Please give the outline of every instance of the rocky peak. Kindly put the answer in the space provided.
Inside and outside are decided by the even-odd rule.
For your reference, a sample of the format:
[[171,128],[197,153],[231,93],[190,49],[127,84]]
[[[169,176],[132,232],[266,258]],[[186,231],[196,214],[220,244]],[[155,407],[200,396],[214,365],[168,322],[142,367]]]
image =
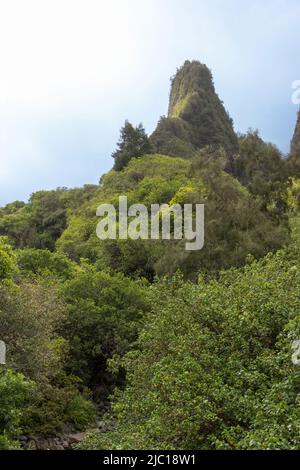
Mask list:
[[300,158],[300,110],[299,110],[295,129],[293,137],[291,144],[291,156],[294,157]]
[[222,146],[230,156],[236,152],[238,146],[236,134],[233,129],[233,124],[221,101],[216,93],[211,72],[207,66],[197,61],[186,61],[171,80],[171,86],[168,115],[160,119],[158,125],[151,138],[153,146],[158,152],[170,155],[190,158],[198,150],[208,145],[215,145]]
[[184,117],[184,112],[189,103],[190,99],[194,96],[201,95],[202,93],[207,94],[211,94],[215,93],[212,75],[207,66],[195,61],[186,61],[183,66],[178,70],[176,74],[171,80],[171,88],[168,115],[169,118]]

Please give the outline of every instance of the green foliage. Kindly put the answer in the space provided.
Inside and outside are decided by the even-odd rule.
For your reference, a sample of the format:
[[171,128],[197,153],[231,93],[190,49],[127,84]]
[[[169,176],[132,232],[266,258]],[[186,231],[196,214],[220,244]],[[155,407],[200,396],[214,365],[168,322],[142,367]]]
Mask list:
[[152,149],[150,142],[141,123],[137,127],[133,127],[129,121],[125,121],[125,125],[121,129],[120,135],[120,139],[117,146],[117,150],[111,155],[115,159],[114,168],[117,172],[118,171],[122,170],[128,163],[132,158],[136,158],[141,156],[147,154],[151,153]]
[[187,158],[185,159],[192,158],[198,149],[190,141],[190,136],[189,138],[190,131],[189,124],[177,117],[168,117],[162,116],[159,120],[157,127],[150,138],[156,152],[176,157]]
[[[289,242],[288,223],[282,210],[277,212],[272,205],[263,210],[260,198],[256,198],[232,176],[224,172],[227,159],[226,154],[211,147],[207,147],[196,154],[191,162],[186,160],[153,154],[134,159],[120,172],[112,171],[102,177],[100,187],[96,194],[82,210],[82,215],[71,216],[69,226],[57,242],[57,248],[67,254],[75,261],[79,261],[81,257],[87,258],[100,269],[110,268],[135,278],[142,276],[152,281],[155,275],[172,275],[179,268],[190,278],[195,278],[200,271],[214,272],[219,269],[243,265],[248,254],[259,257],[279,248]],[[117,207],[119,195],[127,195],[128,204],[143,203],[149,208],[152,203],[172,204],[180,199],[180,203],[205,203],[205,248],[199,252],[190,253],[185,251],[185,241],[121,240],[112,240],[100,241],[95,234],[98,221],[95,215],[99,203],[109,203]],[[193,188],[182,198],[181,194],[185,187]]]
[[18,201],[5,207],[0,210],[0,235],[5,235],[16,247],[21,248],[28,247],[33,248],[53,250],[55,243],[67,226],[68,209],[76,212],[77,207],[88,202],[95,192],[98,187],[94,185],[86,185],[82,188],[77,188],[69,190],[63,188],[59,188],[55,191],[41,191],[33,193],[27,205]]
[[271,144],[267,144],[259,137],[258,132],[248,132],[248,134],[240,136],[240,144],[239,155],[237,156],[235,164],[237,177],[242,184],[247,187],[253,196],[259,203],[262,210],[267,210],[272,211],[274,215],[281,215],[286,209],[286,201],[288,185],[288,175],[289,177],[288,165],[277,148]]
[[96,224],[94,219],[96,211],[96,207],[92,214],[92,217],[88,217],[80,215],[73,215],[69,217],[69,225],[57,241],[56,246],[59,251],[65,254],[73,260],[79,262],[81,258],[86,258],[95,261],[99,250],[97,250],[97,241],[95,233],[96,229]]
[[291,185],[288,189],[287,198],[287,203],[289,208],[292,213],[296,213],[300,211],[300,179],[293,178],[291,181]]
[[33,194],[30,199],[31,209],[31,222],[35,228],[36,233],[33,242],[33,246],[37,248],[44,248],[53,249],[55,240],[57,239],[66,227],[67,219],[66,210],[60,196],[63,190],[59,190],[55,191],[41,191]]
[[291,151],[290,153],[291,157],[292,157],[298,160],[300,157],[300,109],[298,113],[296,125],[293,137],[291,143]]
[[61,188],[55,191],[40,191],[31,195],[28,205],[14,204],[13,208],[11,205],[1,210],[0,225],[0,233],[9,237],[12,242],[17,246],[21,248],[25,246],[40,248],[46,248],[53,249],[55,240],[62,232],[66,226],[66,211],[63,202],[60,197],[63,191]]
[[274,251],[289,242],[289,233],[288,224],[283,215],[279,220],[269,211],[262,211],[258,202],[252,197],[248,190],[230,175],[224,172],[226,157],[223,153],[208,147],[199,152],[192,162],[189,171],[190,177],[189,186],[193,190],[186,191],[182,200],[182,187],[171,202],[181,199],[181,203],[205,203],[205,243],[202,250],[194,252],[186,252],[184,240],[161,242],[156,246],[160,255],[156,257],[155,266],[155,272],[160,275],[173,275],[178,268],[190,279],[195,279],[200,272],[214,273],[221,269],[244,265],[248,253],[257,258],[263,256],[270,251]]
[[10,242],[12,242],[15,246],[22,247],[30,245],[32,240],[34,236],[34,229],[31,224],[29,206],[14,203],[0,209],[0,234],[9,238]]
[[78,392],[76,395],[72,396],[72,400],[68,404],[66,411],[66,415],[69,421],[73,423],[77,429],[84,429],[95,422],[95,408],[91,401],[80,394]]
[[31,398],[30,402],[24,411],[21,423],[22,427],[24,433],[36,435],[52,435],[58,432],[64,432],[65,428],[72,428],[75,430],[84,430],[90,425],[95,424],[95,407],[91,400],[91,396],[87,389],[83,387],[78,379],[74,377],[66,375],[60,367],[55,375],[53,374],[51,382],[46,382],[37,388]]
[[[42,277],[37,277],[34,281],[30,279],[23,280],[18,273],[18,286],[11,282],[0,283],[0,337],[7,345],[7,366],[21,373],[35,385],[23,410],[20,423],[23,433],[35,434],[49,434],[62,430],[66,424],[79,426],[81,420],[78,416],[82,415],[82,422],[85,428],[84,415],[87,422],[91,416],[92,404],[84,396],[80,402],[80,392],[76,382],[64,372],[69,348],[66,338],[62,337],[60,331],[65,323],[67,313],[60,295],[54,278],[49,278],[49,270],[44,281]],[[66,267],[59,262],[65,258],[52,255],[54,259],[49,258],[51,271],[56,267],[60,276],[64,277],[65,272],[57,268]],[[39,257],[41,253],[37,250],[37,257],[32,261],[36,269],[40,262]],[[79,406],[74,408],[76,401]]]
[[144,314],[148,308],[145,287],[140,283],[136,283],[120,274],[111,274],[103,272],[98,272],[91,266],[86,266],[75,278],[65,283],[63,290],[63,296],[68,306],[69,313],[64,329],[64,335],[69,340],[70,350],[70,357],[67,368],[74,374],[80,377],[89,385],[101,385],[106,386],[111,380],[111,376],[107,372],[107,360],[116,354],[123,355],[130,347],[135,338],[143,320]]
[[0,282],[4,279],[11,278],[15,270],[15,256],[13,252],[12,247],[7,243],[7,239],[3,237],[0,237]]
[[299,248],[293,252],[281,252],[253,262],[242,270],[232,270],[222,273],[220,280],[207,283],[200,279],[199,284],[184,283],[180,277],[175,277],[171,283],[162,283],[152,287],[153,311],[139,337],[136,349],[128,353],[120,363],[127,371],[127,388],[115,393],[113,404],[114,417],[117,421],[116,430],[104,434],[92,435],[81,447],[94,449],[299,449],[299,432],[300,404],[299,397],[300,385],[298,368],[291,361],[291,343],[300,336],[299,263]]
[[17,251],[17,260],[18,266],[22,273],[37,275],[52,275],[62,279],[68,279],[74,274],[75,266],[63,253],[53,253],[46,249],[43,250],[39,249],[28,248]]
[[70,216],[69,225],[56,244],[58,250],[64,252],[74,260],[78,261],[82,258],[86,258],[97,264],[99,269],[112,268],[131,276],[145,276],[150,279],[153,277],[154,270],[151,249],[140,240],[132,243],[131,241],[110,240],[102,242],[96,237],[96,226],[99,220],[95,216],[97,207],[102,203],[110,203],[118,206],[118,195],[127,195],[129,204],[137,202],[144,203],[148,208],[153,203],[163,203],[169,201],[181,186],[185,186],[188,182],[187,172],[188,174],[189,163],[181,159],[154,154],[144,156],[138,159],[133,159],[121,172],[111,171],[102,177],[101,186],[94,198],[86,205],[82,209],[81,215]]
[[[255,131],[236,137],[231,120],[215,91],[211,73],[205,65],[187,61],[172,80],[168,117],[162,117],[149,141],[142,124],[135,128],[126,120],[114,158],[114,168],[101,178],[99,184],[70,189],[34,192],[27,204],[17,201],[0,209],[0,337],[7,345],[7,371],[0,371],[0,448],[18,448],[18,434],[49,435],[83,429],[95,424],[95,399],[98,411],[106,407],[109,394],[113,393],[111,421],[116,424],[113,431],[91,435],[81,447],[91,449],[299,449],[300,385],[299,366],[292,365],[292,341],[300,338],[299,296],[300,284],[299,270],[300,254],[299,185],[300,165],[297,153],[298,133],[297,124],[290,157],[286,161],[276,147],[263,141]],[[128,204],[165,204],[158,217],[161,224],[173,204],[205,204],[205,243],[202,251],[185,251],[185,240],[101,240],[96,237],[97,207],[104,202],[118,206],[120,195],[128,196]]]
[[15,449],[19,447],[18,443],[16,439],[20,430],[19,427],[22,414],[25,405],[28,400],[32,386],[29,381],[26,380],[22,374],[16,373],[11,370],[7,370],[6,372],[0,372],[0,449]]
[[48,285],[24,281],[18,286],[14,285],[0,284],[0,336],[7,346],[8,366],[24,373],[27,377],[40,382],[46,381],[60,365],[62,351],[57,347],[57,329],[66,316],[61,300],[58,298],[56,285]]

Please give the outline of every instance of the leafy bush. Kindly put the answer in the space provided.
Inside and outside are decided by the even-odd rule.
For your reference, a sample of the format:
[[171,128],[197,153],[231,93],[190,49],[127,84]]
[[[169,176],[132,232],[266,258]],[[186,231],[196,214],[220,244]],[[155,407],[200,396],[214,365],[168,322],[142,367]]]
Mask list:
[[95,422],[95,408],[92,402],[88,399],[87,399],[81,394],[77,393],[73,398],[68,405],[66,409],[66,414],[68,421],[74,424],[76,428],[80,430],[85,428]]
[[300,337],[299,260],[299,249],[292,253],[284,251],[253,262],[242,270],[230,270],[222,274],[219,281],[213,280],[207,284],[201,279],[198,285],[185,283],[178,277],[168,284],[159,284],[152,288],[153,302],[153,311],[139,337],[136,349],[128,353],[121,364],[127,371],[127,385],[124,391],[115,392],[113,410],[117,425],[114,431],[99,435],[93,435],[83,444],[83,448],[119,449],[296,449],[300,447],[299,432],[300,407],[299,394],[300,389],[299,370],[291,362],[292,341]]
[[68,306],[68,316],[64,328],[64,335],[69,340],[70,358],[68,362],[68,368],[71,373],[83,379],[86,384],[92,385],[109,384],[111,379],[106,370],[108,360],[115,354],[123,354],[130,348],[131,344],[136,338],[139,329],[144,319],[144,315],[148,308],[146,290],[142,283],[135,282],[125,277],[121,274],[110,274],[106,272],[97,272],[94,267],[86,265],[75,278],[65,283],[62,290],[64,298]]
[[22,249],[17,251],[17,261],[19,268],[24,274],[43,275],[54,275],[62,280],[70,278],[74,274],[75,266],[63,253],[53,253],[48,250],[35,249],[31,248]]
[[[23,433],[34,434],[52,434],[58,431],[62,431],[66,425],[78,426],[87,422],[91,417],[93,406],[83,387],[74,379],[68,376],[64,371],[69,348],[66,339],[61,336],[61,330],[66,318],[66,310],[64,306],[54,279],[40,277],[34,280],[22,279],[18,273],[18,286],[11,281],[0,283],[0,338],[5,341],[7,348],[7,365],[15,371],[22,372],[27,380],[31,380],[34,386],[23,410],[20,423]],[[40,251],[36,252],[36,259],[33,255],[33,263],[39,260]],[[51,259],[65,259],[60,255],[51,255]],[[80,393],[83,393],[82,400],[78,401]],[[77,409],[72,404],[78,402]],[[72,410],[76,413],[72,417]],[[81,419],[77,415],[81,413]]]
[[138,127],[133,127],[129,121],[125,121],[125,124],[122,128],[120,134],[120,139],[118,143],[117,149],[112,155],[115,161],[114,165],[114,169],[118,171],[122,170],[129,162],[132,158],[136,158],[141,156],[147,154],[151,153],[152,147],[141,123]]
[[91,399],[90,394],[87,389],[83,387],[78,379],[67,375],[60,369],[55,376],[53,375],[51,382],[42,383],[37,386],[33,395],[24,412],[21,423],[23,432],[32,435],[54,435],[58,432],[64,432],[65,429],[84,430],[90,425],[95,424],[95,407]]
[[11,370],[7,370],[6,372],[0,372],[0,449],[9,449],[18,448],[18,443],[16,440],[20,431],[19,426],[26,401],[28,401],[30,391],[32,390],[32,384],[28,381],[25,378],[22,374],[15,373]]
[[[146,277],[151,283],[156,275],[173,275],[179,268],[189,279],[196,279],[199,271],[213,273],[220,269],[243,265],[249,253],[258,258],[287,244],[290,240],[288,222],[284,212],[277,212],[271,207],[263,210],[259,201],[236,179],[224,171],[226,156],[224,152],[208,147],[196,154],[191,161],[154,154],[131,160],[121,172],[111,171],[101,179],[101,186],[95,197],[84,208],[84,214],[73,216],[68,227],[56,244],[58,249],[77,261],[82,257],[87,258],[101,270],[109,268],[134,278]],[[118,206],[119,195],[127,195],[129,205],[136,203],[143,203],[149,208],[152,203],[170,204],[180,200],[180,203],[205,203],[205,244],[203,250],[196,252],[185,252],[185,241],[125,240],[99,240],[96,235],[96,226],[99,220],[95,217],[96,210],[100,203],[109,203]],[[182,197],[182,191],[187,187],[192,189]]]

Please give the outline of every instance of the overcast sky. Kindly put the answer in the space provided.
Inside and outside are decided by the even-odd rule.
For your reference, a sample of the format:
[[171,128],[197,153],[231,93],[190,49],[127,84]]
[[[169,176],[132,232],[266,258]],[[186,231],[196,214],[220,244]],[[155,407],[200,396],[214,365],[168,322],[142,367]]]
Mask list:
[[137,125],[141,120],[150,134],[153,130],[159,117],[167,112],[170,77],[186,59],[195,59],[207,64],[213,73],[216,89],[234,121],[236,131],[244,132],[249,128],[258,128],[263,138],[274,143],[284,152],[288,151],[298,108],[291,100],[293,81],[300,80],[300,0],[160,0],[0,0],[0,205],[17,199],[26,200],[33,191],[61,186],[73,187],[88,183],[97,183],[101,174],[109,170],[112,164],[111,154],[118,139],[119,129],[126,118]]

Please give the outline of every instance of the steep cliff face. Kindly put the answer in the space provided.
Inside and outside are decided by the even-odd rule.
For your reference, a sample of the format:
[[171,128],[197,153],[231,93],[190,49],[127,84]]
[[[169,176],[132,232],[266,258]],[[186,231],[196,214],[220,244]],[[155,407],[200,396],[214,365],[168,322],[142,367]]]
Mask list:
[[207,66],[195,61],[186,61],[173,78],[171,82],[171,87],[168,116],[161,118],[156,129],[150,138],[156,151],[173,156],[178,156],[189,158],[198,150],[208,145],[216,145],[224,147],[229,156],[237,152],[238,144],[232,121],[215,91],[212,75]]
[[295,129],[293,137],[291,144],[291,156],[295,158],[295,157],[300,159],[300,111],[299,109],[297,120]]

